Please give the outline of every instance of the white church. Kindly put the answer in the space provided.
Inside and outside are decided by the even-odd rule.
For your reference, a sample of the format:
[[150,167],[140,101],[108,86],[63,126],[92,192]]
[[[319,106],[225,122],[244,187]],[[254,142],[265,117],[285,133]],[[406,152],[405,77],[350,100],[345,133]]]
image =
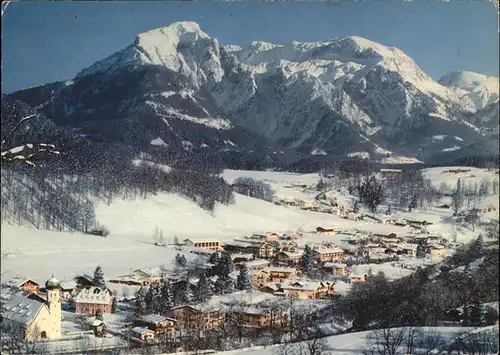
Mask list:
[[14,294],[2,295],[1,306],[1,322],[3,330],[9,330],[20,331],[26,340],[30,341],[39,340],[55,340],[61,338],[61,318],[62,320],[60,293],[60,282],[53,277],[45,282],[46,296],[44,299],[39,295],[35,295],[22,292],[18,292]]

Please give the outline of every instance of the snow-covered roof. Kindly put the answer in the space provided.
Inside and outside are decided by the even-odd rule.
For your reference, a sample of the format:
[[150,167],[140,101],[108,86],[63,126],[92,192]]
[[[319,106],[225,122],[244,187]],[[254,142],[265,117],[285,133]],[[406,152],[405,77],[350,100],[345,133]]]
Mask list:
[[78,293],[75,299],[75,303],[81,303],[102,304],[112,304],[113,296],[109,290],[96,287],[91,287],[82,290]]
[[162,272],[162,271],[159,267],[155,267],[153,268],[137,269],[132,272],[135,273],[142,273],[146,274],[150,276],[161,276]]
[[357,273],[351,273],[349,276],[349,278],[359,278],[364,279],[365,275],[365,274],[360,273],[356,272]]
[[7,282],[8,285],[18,287],[22,286],[25,283],[29,281],[30,281],[38,285],[40,285],[41,284],[35,281],[35,280],[24,277],[14,277],[8,281]]
[[263,259],[253,259],[255,260],[251,260],[243,263],[250,268],[256,266],[264,265],[268,265],[271,263],[267,260]]
[[68,290],[75,289],[77,287],[77,283],[74,281],[62,281],[60,285],[62,290]]
[[[249,290],[247,291],[240,291],[234,292],[230,294],[222,296],[214,296],[205,304],[201,305],[197,305],[191,306],[192,308],[204,311],[213,311],[222,309],[228,305],[233,302],[237,302],[242,305],[251,306],[263,305],[269,301],[275,300],[275,297],[271,294],[255,290]],[[245,310],[250,307],[244,307]]]
[[146,332],[150,333],[154,333],[155,332],[146,327],[134,327],[130,330],[134,333],[139,334]]
[[315,252],[321,254],[339,253],[343,253],[344,251],[344,250],[338,247],[334,247],[332,248],[322,248],[313,250],[313,252]]
[[183,240],[185,241],[183,242],[190,241],[194,243],[219,243],[221,242],[217,239],[213,239],[197,237],[193,237]]
[[167,320],[174,321],[175,321],[175,319],[157,314],[150,314],[142,316],[139,319],[145,322],[152,323],[162,322]]
[[369,243],[365,245],[365,248],[376,248],[381,247],[381,245],[376,243]]
[[432,244],[428,246],[428,248],[437,249],[444,249],[445,247],[444,245],[440,244]]
[[264,243],[270,244],[264,241],[264,240],[247,237],[243,237],[245,238],[236,238],[232,241],[234,242],[241,243],[247,243],[253,245],[260,245]]
[[269,288],[275,291],[277,291],[279,289],[279,285],[275,283],[267,283],[265,284],[261,287],[259,288]]
[[268,268],[264,268],[262,271],[270,273],[272,272],[281,273],[296,273],[297,271],[297,269],[288,267],[266,267]]
[[1,306],[2,312],[2,317],[8,320],[22,325],[27,326],[32,322],[43,307],[46,307],[44,303],[34,300],[25,297],[19,294],[15,294],[8,299],[3,302]]
[[292,290],[301,290],[312,291],[316,290],[321,287],[326,287],[331,284],[326,282],[318,281],[293,280],[287,280],[281,284],[281,288],[283,289]]
[[327,267],[340,268],[338,269],[347,267],[347,265],[342,263],[336,263],[328,262],[324,264],[324,267]]
[[418,244],[414,243],[403,243],[399,245],[400,248],[406,250],[416,250],[418,248]]
[[238,258],[254,259],[254,255],[250,253],[238,253],[236,254],[231,254],[231,258],[233,261]]
[[244,241],[235,240],[231,241],[228,241],[223,244],[223,245],[228,246],[247,247],[252,247],[256,245],[255,243],[251,243],[248,241]]
[[103,321],[98,319],[95,317],[88,317],[85,322],[89,325],[92,326],[98,326],[105,323]]
[[279,253],[282,253],[286,255],[291,258],[296,257],[298,257],[302,256],[303,252],[302,251],[300,252],[294,252],[282,251]]

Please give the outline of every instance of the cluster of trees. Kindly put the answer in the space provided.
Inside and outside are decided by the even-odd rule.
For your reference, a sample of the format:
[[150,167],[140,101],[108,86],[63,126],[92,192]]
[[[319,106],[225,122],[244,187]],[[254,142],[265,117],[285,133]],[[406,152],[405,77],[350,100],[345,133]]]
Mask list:
[[54,175],[44,174],[40,169],[26,168],[17,170],[13,167],[1,167],[1,200],[2,208],[1,215],[2,221],[8,221],[22,226],[26,223],[40,229],[75,230],[86,232],[91,230],[96,224],[96,218],[93,205],[90,199],[83,194],[68,189],[64,186],[68,179],[63,177],[59,179]]
[[187,266],[187,261],[186,257],[182,254],[177,253],[175,257],[175,263],[177,267],[183,268]]
[[[204,209],[212,212],[217,202],[228,204],[234,201],[232,189],[220,176],[221,171],[210,167],[194,171],[187,168],[172,169],[167,171],[161,166],[151,163],[133,164],[133,160],[137,158],[133,148],[120,143],[92,142],[80,135],[58,126],[25,104],[2,97],[2,147],[8,143],[12,147],[22,146],[27,141],[31,142],[25,148],[43,145],[31,164],[2,164],[2,219],[21,224],[28,222],[38,228],[48,229],[88,231],[96,225],[93,201],[100,199],[110,203],[115,199],[133,199],[163,192],[168,192],[181,194],[191,199]],[[32,117],[28,124],[16,129],[25,117]],[[57,154],[49,154],[53,146],[57,149]]]
[[384,178],[383,183],[385,199],[391,203],[395,207],[402,209],[407,209],[411,210],[426,205],[432,205],[440,196],[440,195],[431,184],[430,180],[424,178],[420,169],[404,169],[396,174],[389,174]]
[[270,185],[263,181],[255,179],[248,177],[237,177],[233,182],[232,186],[234,191],[240,194],[259,199],[266,201],[272,202],[275,196],[275,192]]
[[482,200],[491,194],[496,195],[498,194],[498,181],[491,181],[487,179],[483,179],[479,184],[474,179],[474,183],[464,184],[462,180],[458,179],[455,188],[451,194],[452,200],[452,208],[455,216],[457,215],[463,207],[469,209],[475,207],[476,203]]
[[363,179],[362,181],[358,181],[357,185],[358,195],[360,200],[369,208],[371,212],[375,213],[378,207],[383,201],[384,197],[383,190],[383,186],[378,182],[374,176]]
[[193,304],[195,303],[197,295],[194,288],[187,280],[184,282],[178,282],[174,285],[168,280],[162,283],[153,283],[148,289],[144,288],[141,288],[136,295],[135,314],[137,316],[154,313],[157,314],[167,315],[173,307],[180,305]]
[[422,355],[426,355],[440,353],[476,354],[481,355],[493,354],[498,352],[498,334],[496,331],[488,330],[475,331],[471,332],[465,331],[452,341],[447,340],[438,330],[415,327],[403,327],[399,328],[393,328],[377,329],[369,333],[366,338],[366,344],[362,349],[361,353],[364,355],[403,355],[407,354]]
[[[336,183],[338,180],[333,178],[323,177],[320,177],[320,178],[317,183],[316,185],[316,189],[319,193],[320,192],[332,189],[335,185],[335,181]],[[320,176],[321,176],[321,173],[320,172]]]
[[[445,264],[439,271],[433,266],[422,268],[412,275],[390,282],[380,273],[369,278],[366,283],[353,288],[347,296],[341,297],[338,303],[338,317],[352,321],[354,329],[362,330],[374,325],[380,328],[400,326],[432,326],[449,319],[449,311],[461,307],[466,309],[461,320],[466,324],[483,325],[491,324],[498,316],[493,309],[482,306],[485,302],[498,301],[499,254],[494,250],[485,249],[481,236],[458,252],[454,257],[447,259]],[[455,272],[454,268],[465,266],[465,272]],[[481,313],[482,317],[477,317],[477,313]]]
[[[235,283],[230,275],[234,270],[234,266],[230,254],[226,252],[212,254],[209,262],[213,265],[202,273],[196,283],[192,282],[187,278],[174,282],[168,280],[162,283],[157,283],[152,285],[147,289],[142,287],[137,295],[136,302],[136,306],[137,314],[157,313],[161,314],[165,314],[173,307],[181,305],[206,303],[211,299],[214,294],[219,295],[225,295],[233,292],[236,290],[249,290],[251,287],[251,283],[249,271],[246,266],[241,267]],[[178,267],[183,268],[187,267],[187,261],[184,255],[177,254],[175,258],[175,262]],[[211,280],[215,277],[215,281]]]
[[193,200],[202,208],[212,211],[215,207],[216,202],[227,204],[233,203],[234,199],[231,187],[217,174],[200,171],[181,171],[175,170],[168,172],[162,171],[160,167],[143,164],[137,166],[122,167],[118,170],[111,167],[85,172],[75,175],[41,166],[36,167],[12,166],[2,167],[1,173],[2,177],[1,186],[2,219],[22,225],[27,222],[39,229],[72,230],[88,232],[95,228],[97,223],[94,208],[93,201],[100,199],[110,204],[115,199],[130,199],[143,198],[161,192],[179,193]]

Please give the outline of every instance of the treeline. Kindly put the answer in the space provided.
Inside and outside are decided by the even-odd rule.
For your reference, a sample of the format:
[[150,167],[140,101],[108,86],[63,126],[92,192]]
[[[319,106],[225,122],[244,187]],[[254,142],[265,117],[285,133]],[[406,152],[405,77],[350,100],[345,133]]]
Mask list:
[[[22,225],[26,222],[38,228],[49,229],[87,231],[95,227],[97,222],[92,201],[103,200],[109,204],[115,199],[133,199],[163,192],[177,193],[191,199],[203,209],[213,212],[216,202],[227,204],[234,202],[232,190],[220,175],[222,167],[215,164],[210,164],[197,170],[179,169],[170,169],[150,163],[133,164],[133,160],[137,158],[133,148],[120,143],[92,142],[74,130],[58,127],[34,109],[18,101],[13,101],[2,97],[2,142],[4,138],[11,147],[26,143],[43,143],[48,142],[55,145],[60,154],[56,155],[40,155],[36,162],[36,167],[21,163],[2,166],[1,198],[2,206],[2,219]],[[24,125],[14,134],[10,134],[18,121],[29,115],[37,115],[28,125]],[[183,157],[173,157],[175,161]]]
[[[482,238],[478,239],[460,250],[457,255],[447,260],[444,266],[437,270],[435,266],[423,268],[409,276],[390,282],[385,277],[383,273],[369,277],[366,283],[355,287],[345,296],[341,297],[337,302],[336,314],[340,319],[352,321],[353,330],[361,330],[405,326],[432,326],[437,325],[441,322],[450,320],[450,313],[459,308],[463,308],[463,314],[456,319],[466,325],[475,326],[492,325],[499,318],[496,309],[482,305],[488,302],[498,301],[499,254],[497,250],[485,249]],[[464,272],[454,271],[458,267],[466,268]]]
[[100,169],[94,172],[82,172],[78,174],[66,174],[60,171],[51,171],[46,167],[9,166],[2,169],[2,190],[1,194],[2,210],[2,219],[22,225],[27,222],[40,229],[73,230],[87,232],[97,225],[93,202],[101,200],[109,204],[118,199],[130,199],[143,198],[162,192],[178,193],[189,198],[202,208],[212,212],[217,202],[228,204],[234,201],[232,190],[218,174],[198,171],[185,171],[173,170],[169,172],[162,171],[159,167],[151,166],[144,163],[136,166],[123,167],[119,169]]
[[255,179],[248,177],[237,177],[233,182],[232,187],[235,192],[255,198],[271,202],[275,198],[275,193],[271,186],[265,182],[260,180]]

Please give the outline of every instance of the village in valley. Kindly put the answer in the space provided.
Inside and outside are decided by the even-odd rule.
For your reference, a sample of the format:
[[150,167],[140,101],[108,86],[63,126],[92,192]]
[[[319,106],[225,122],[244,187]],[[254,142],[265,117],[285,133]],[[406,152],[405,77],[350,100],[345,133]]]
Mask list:
[[[498,196],[486,196],[467,204],[463,202],[453,212],[456,195],[444,193],[433,199],[424,207],[424,201],[410,198],[405,208],[390,205],[390,194],[386,191],[385,203],[378,202],[374,209],[362,202],[363,187],[340,182],[338,178],[326,175],[321,176],[312,183],[302,183],[300,174],[294,174],[279,186],[271,184],[277,193],[272,203],[283,208],[335,216],[331,223],[289,230],[275,230],[219,239],[214,232],[212,237],[179,238],[156,226],[152,234],[152,245],[167,250],[173,261],[168,265],[151,260],[149,265],[130,265],[129,272],[124,274],[108,274],[105,266],[84,270],[70,278],[66,275],[47,275],[47,282],[25,275],[14,275],[8,280],[2,279],[2,324],[21,325],[23,332],[13,335],[7,346],[21,343],[39,349],[43,347],[54,353],[75,353],[89,347],[96,349],[145,349],[153,347],[163,353],[209,349],[229,350],[249,346],[274,344],[285,336],[297,336],[299,341],[320,333],[324,336],[344,332],[350,328],[336,303],[355,288],[383,279],[389,282],[411,276],[428,267],[439,267],[461,247],[469,242],[482,248],[498,245],[485,231],[498,228]],[[377,181],[386,181],[402,171],[394,169],[383,169],[377,173]],[[462,320],[460,315],[446,315],[446,321],[460,326]],[[443,223],[453,223],[453,229],[442,229]],[[457,238],[465,229],[468,240]],[[280,173],[270,173],[264,176],[278,177]],[[232,175],[246,173],[233,170]],[[113,238],[112,231],[104,240]]]

